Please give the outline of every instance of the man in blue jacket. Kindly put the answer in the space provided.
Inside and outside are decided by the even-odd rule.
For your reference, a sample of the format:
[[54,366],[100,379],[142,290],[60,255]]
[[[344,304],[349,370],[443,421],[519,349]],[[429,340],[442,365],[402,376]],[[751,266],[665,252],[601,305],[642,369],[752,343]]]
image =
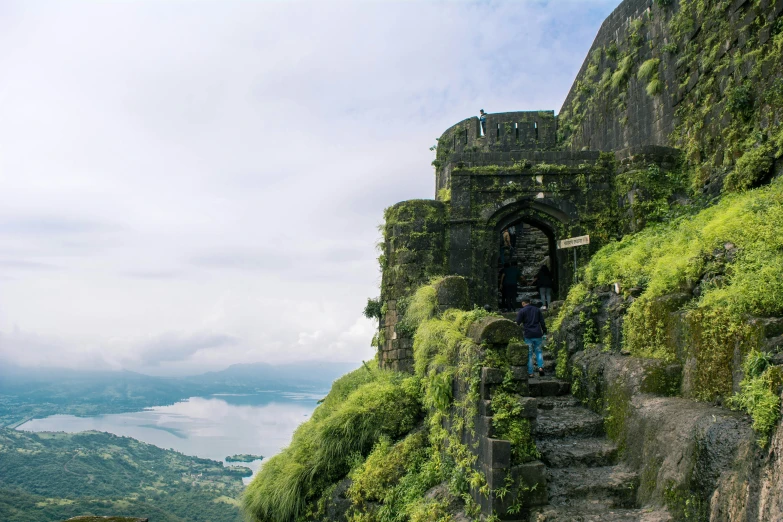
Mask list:
[[542,347],[542,343],[546,338],[547,329],[543,315],[540,309],[530,304],[529,298],[523,298],[521,302],[522,308],[518,310],[516,318],[516,323],[522,326],[524,331],[524,341],[529,346],[528,371],[530,377],[534,376],[533,353],[535,352],[539,375],[544,376]]

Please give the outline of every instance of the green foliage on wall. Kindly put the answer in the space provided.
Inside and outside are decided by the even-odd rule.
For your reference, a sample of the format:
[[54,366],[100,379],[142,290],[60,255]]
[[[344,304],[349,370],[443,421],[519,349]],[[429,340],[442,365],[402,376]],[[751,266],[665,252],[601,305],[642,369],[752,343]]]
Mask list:
[[382,304],[379,298],[368,298],[367,303],[363,312],[364,316],[369,319],[380,319],[382,316]]
[[[783,33],[779,19],[775,20],[758,2],[750,3],[743,18],[750,19],[749,25],[743,27],[740,43],[726,53],[726,42],[735,39],[738,33],[736,26],[727,22],[728,10],[733,2],[726,0],[683,0],[669,27],[672,42],[683,42],[695,29],[694,20],[700,20],[703,27],[711,28],[697,41],[688,42],[677,65],[682,74],[680,78],[681,87],[690,90],[675,112],[679,122],[672,137],[673,143],[685,151],[689,162],[698,168],[691,169],[693,187],[698,189],[715,173],[728,172],[724,191],[741,191],[756,185],[770,169],[760,168],[764,156],[779,158],[782,152],[779,148],[771,151],[766,145],[781,135],[781,126],[773,123],[779,121],[781,106],[777,98],[775,78],[783,74]],[[699,70],[698,83],[689,85],[694,70]],[[764,43],[760,36],[766,32],[770,35]]]
[[[562,148],[569,149],[576,143],[584,143],[582,124],[586,119],[616,121],[625,126],[634,116],[626,101],[635,97],[631,90],[642,86],[649,96],[659,98],[666,105],[675,104],[675,127],[669,138],[670,144],[685,151],[690,188],[698,194],[705,185],[726,179],[724,190],[729,192],[746,190],[762,183],[771,166],[770,162],[783,156],[781,147],[783,103],[783,19],[771,3],[754,1],[738,5],[731,0],[682,0],[676,3],[668,0],[656,2],[664,10],[662,23],[656,10],[651,11],[657,26],[653,31],[646,15],[633,20],[618,33],[618,42],[592,50],[583,74],[576,79],[569,102],[559,114],[559,141]],[[639,84],[630,81],[638,64],[635,74]],[[738,14],[731,10],[739,7]]]
[[[683,310],[688,328],[686,347],[695,359],[694,393],[697,398],[711,400],[718,396],[729,397],[732,390],[732,362],[736,345],[744,355],[759,343],[758,332],[746,322],[748,316],[781,316],[783,311],[783,236],[779,232],[783,226],[783,180],[779,179],[768,186],[738,194],[726,195],[719,203],[692,216],[685,216],[669,222],[649,226],[642,231],[606,246],[596,253],[585,270],[584,283],[572,289],[554,326],[558,328],[564,318],[587,300],[592,289],[618,282],[626,293],[635,287],[640,294],[629,308],[623,324],[623,341],[633,355],[673,360],[677,354],[669,336],[672,332],[671,311]],[[692,292],[697,286],[699,290],[697,298]]]
[[753,427],[759,435],[758,443],[763,447],[767,445],[771,434],[781,417],[781,386],[783,386],[783,368],[778,366],[774,367],[770,365],[770,359],[768,354],[754,350],[748,356],[743,364],[744,378],[740,384],[741,391],[730,399],[729,404],[734,408],[743,410],[750,414],[753,420]]

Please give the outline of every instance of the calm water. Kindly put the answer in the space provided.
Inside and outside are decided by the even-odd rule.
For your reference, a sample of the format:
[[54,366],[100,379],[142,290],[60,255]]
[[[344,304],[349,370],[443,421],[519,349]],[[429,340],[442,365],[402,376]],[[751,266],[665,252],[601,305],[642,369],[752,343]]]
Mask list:
[[[291,436],[298,425],[309,418],[317,403],[325,394],[297,394],[277,392],[247,395],[216,395],[208,397],[193,397],[169,406],[155,407],[138,412],[84,417],[57,415],[29,421],[16,429],[33,432],[48,431],[77,432],[90,430],[101,431],[134,438],[167,449],[173,449],[185,454],[225,462],[227,456],[246,453],[271,457],[290,443]],[[233,463],[250,467],[255,473],[263,462]]]

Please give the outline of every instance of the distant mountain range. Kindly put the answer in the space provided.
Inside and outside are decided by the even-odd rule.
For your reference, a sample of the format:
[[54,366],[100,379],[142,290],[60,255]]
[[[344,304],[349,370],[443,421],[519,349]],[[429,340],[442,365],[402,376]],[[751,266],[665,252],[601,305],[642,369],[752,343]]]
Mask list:
[[326,392],[335,379],[360,366],[361,363],[304,362],[281,365],[262,363],[232,365],[225,370],[180,378],[150,376],[130,371],[86,371],[52,368],[28,368],[9,366],[0,366],[0,426],[14,426],[26,420],[61,413],[86,416],[90,415],[136,411],[149,407],[171,404],[189,397],[226,393],[251,393],[270,390],[298,392]]
[[224,370],[216,372],[210,372],[196,376],[183,378],[182,380],[207,386],[219,386],[247,388],[258,387],[262,389],[315,388],[328,390],[332,382],[337,378],[359,367],[362,363],[305,362],[280,365],[272,365],[265,363],[241,364],[233,365]]

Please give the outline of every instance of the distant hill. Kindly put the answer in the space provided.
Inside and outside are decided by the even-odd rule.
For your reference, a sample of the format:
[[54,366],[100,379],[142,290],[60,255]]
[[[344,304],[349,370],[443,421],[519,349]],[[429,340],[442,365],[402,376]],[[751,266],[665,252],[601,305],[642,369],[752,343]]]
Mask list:
[[243,489],[242,470],[232,471],[216,461],[187,456],[171,450],[165,450],[130,438],[95,432],[73,434],[55,433],[32,433],[0,429],[0,519],[4,522],[40,522],[59,521],[78,515],[121,515],[147,517],[156,522],[237,522],[241,520],[237,499]]
[[211,372],[196,376],[185,378],[185,381],[195,383],[209,387],[234,387],[267,389],[289,389],[314,388],[327,391],[335,379],[359,367],[362,363],[303,362],[298,363],[279,365],[273,365],[265,363],[237,364],[219,372]]
[[336,378],[358,367],[360,363],[305,362],[282,365],[261,363],[233,365],[224,370],[183,378],[155,377],[129,371],[83,371],[55,368],[25,368],[9,366],[0,366],[0,426],[12,427],[31,418],[38,418],[59,413],[85,416],[136,411],[149,407],[172,404],[189,397],[226,393],[249,393],[272,390],[298,392],[325,392]]

